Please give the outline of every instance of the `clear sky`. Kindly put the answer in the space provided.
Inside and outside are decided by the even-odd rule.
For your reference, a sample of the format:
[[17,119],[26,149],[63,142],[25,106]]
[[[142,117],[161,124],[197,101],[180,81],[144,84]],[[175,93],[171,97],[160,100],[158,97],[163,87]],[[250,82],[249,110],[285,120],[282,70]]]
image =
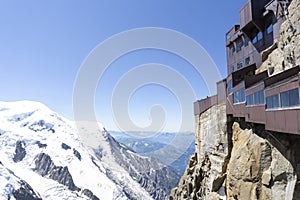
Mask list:
[[[72,102],[74,83],[80,67],[84,60],[97,45],[112,36],[121,32],[136,28],[151,27],[158,27],[171,29],[182,33],[192,38],[204,47],[217,66],[222,77],[226,77],[225,33],[235,24],[239,22],[238,11],[246,1],[231,0],[227,1],[213,0],[209,1],[145,0],[109,1],[97,0],[81,1],[77,0],[25,1],[18,1],[0,0],[0,92],[0,101],[30,100],[42,102],[58,113],[70,119],[73,118]],[[137,66],[149,63],[157,63],[171,67],[188,80],[190,85],[194,88],[197,99],[209,95],[202,78],[197,76],[186,61],[172,54],[158,50],[145,49],[128,54],[115,61],[100,80],[95,97],[95,110],[98,120],[109,129],[117,129],[112,112],[111,99],[115,87],[122,76]],[[150,84],[133,91],[130,99],[125,99],[128,103],[128,112],[133,122],[138,126],[146,126],[151,123],[150,110],[153,105],[162,105],[166,113],[164,131],[176,131],[181,122],[180,107],[176,98],[177,94],[172,94],[169,88],[165,88],[156,84]],[[184,125],[184,130],[194,130],[194,124],[192,102],[190,102],[190,123]]]

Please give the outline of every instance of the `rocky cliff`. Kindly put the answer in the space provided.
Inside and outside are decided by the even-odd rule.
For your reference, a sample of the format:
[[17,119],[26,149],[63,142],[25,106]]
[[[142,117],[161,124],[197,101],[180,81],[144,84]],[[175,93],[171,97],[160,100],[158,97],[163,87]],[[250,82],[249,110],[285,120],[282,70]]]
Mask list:
[[196,116],[196,153],[191,158],[184,174],[181,179],[177,188],[173,189],[171,194],[170,199],[213,199],[217,196],[221,198],[225,196],[225,182],[227,165],[229,158],[231,147],[230,135],[227,130],[226,109],[225,104],[224,104],[214,106],[199,116]]
[[266,59],[262,64],[262,66],[258,69],[256,73],[259,73],[263,71],[268,70],[268,74],[271,76],[281,72],[295,66],[300,65],[300,22],[299,24],[300,18],[300,0],[293,0],[288,8],[287,19],[281,26],[280,33],[279,37],[272,47],[271,47],[262,53],[262,57]]
[[230,160],[228,164],[226,175],[226,187],[227,199],[300,199],[299,180],[299,150],[297,146],[300,141],[300,137],[295,135],[290,135],[282,133],[271,133],[258,128],[254,129],[241,129],[239,123],[233,123],[233,147]]
[[283,199],[300,199],[300,151],[297,146],[300,142],[300,136],[281,133],[276,133],[265,131],[263,127],[257,126],[251,127],[243,121],[235,122],[230,119],[226,119],[225,110],[225,105],[218,105],[211,108],[200,116],[198,120],[197,131],[197,151],[191,158],[184,174],[181,179],[177,188],[173,189],[170,198],[171,200],[178,199],[212,199],[216,200],[223,199]]

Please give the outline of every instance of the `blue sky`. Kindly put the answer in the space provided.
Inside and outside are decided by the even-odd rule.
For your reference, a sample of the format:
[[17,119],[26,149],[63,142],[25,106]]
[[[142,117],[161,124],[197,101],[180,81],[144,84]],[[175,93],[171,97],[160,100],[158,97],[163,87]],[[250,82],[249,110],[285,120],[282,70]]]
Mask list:
[[[0,5],[0,67],[1,71],[0,88],[0,101],[30,100],[42,102],[60,114],[68,118],[73,119],[72,100],[74,83],[80,67],[84,60],[97,45],[112,36],[121,32],[132,29],[146,27],[158,27],[172,29],[187,35],[199,43],[210,55],[220,71],[222,77],[226,77],[225,32],[239,21],[238,11],[245,2],[236,0],[224,1],[213,0],[209,1],[175,1],[167,0],[163,1],[155,0],[147,1],[143,0],[113,1],[75,1],[71,0],[35,1],[9,1],[1,0]],[[194,70],[190,67],[188,63],[179,57],[163,51],[147,49],[130,53],[115,61],[100,80],[95,97],[95,111],[98,119],[109,129],[117,129],[112,113],[110,98],[119,79],[136,66],[148,63],[158,63],[170,66],[188,80],[194,89],[197,98],[202,98],[209,95],[202,78],[196,75]],[[149,114],[152,105],[162,105],[166,113],[165,131],[176,131],[181,121],[180,112],[180,106],[175,94],[163,87],[155,85],[147,85],[132,93],[132,99],[126,99],[129,103],[128,112],[133,122],[138,126],[147,126],[151,121]],[[184,125],[184,130],[194,130],[194,123],[191,101],[190,118],[190,123]]]

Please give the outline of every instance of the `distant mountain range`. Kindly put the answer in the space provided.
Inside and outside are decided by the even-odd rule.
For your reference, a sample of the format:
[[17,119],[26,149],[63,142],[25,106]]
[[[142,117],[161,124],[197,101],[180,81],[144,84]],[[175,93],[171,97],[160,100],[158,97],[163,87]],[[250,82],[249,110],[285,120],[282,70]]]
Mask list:
[[[186,168],[188,161],[190,157],[195,151],[195,134],[192,132],[185,132],[181,133],[167,132],[156,133],[152,132],[146,132],[142,133],[136,132],[125,132],[110,131],[110,134],[118,141],[139,154],[154,157],[158,159],[165,164],[170,166],[174,170],[181,176],[184,172]],[[178,145],[178,142],[175,145],[171,143],[175,140],[175,137],[177,141],[183,141]],[[171,162],[168,157],[175,158]]]
[[102,199],[134,199],[138,200],[157,199],[167,199],[172,187],[175,187],[179,179],[177,173],[157,159],[139,155],[124,145],[120,144],[99,124],[90,122],[75,123],[60,116],[41,103],[26,101],[18,102],[0,102],[0,199],[34,200],[47,199],[63,200],[78,199],[90,199],[95,200]]

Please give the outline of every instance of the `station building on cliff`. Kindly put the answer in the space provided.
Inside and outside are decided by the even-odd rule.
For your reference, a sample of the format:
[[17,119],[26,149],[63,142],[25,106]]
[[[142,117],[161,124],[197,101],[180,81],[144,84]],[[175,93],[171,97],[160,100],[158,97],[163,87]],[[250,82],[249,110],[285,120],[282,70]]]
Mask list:
[[296,31],[295,27],[289,19],[288,14],[288,7],[291,1],[289,0],[282,1],[278,0],[249,0],[241,9],[239,14],[240,18],[240,24],[232,27],[225,35],[226,45],[227,67],[228,76],[217,83],[217,94],[213,96],[194,102],[194,115],[200,115],[214,105],[226,101],[226,115],[231,118],[244,121],[248,123],[259,124],[264,126],[266,130],[277,132],[282,132],[296,134],[300,134],[300,101],[299,92],[300,78],[299,67],[294,60],[294,53],[292,50],[286,57],[287,62],[280,63],[281,70],[274,69],[271,62],[269,66],[266,63],[269,56],[274,50],[280,48],[278,40],[281,36],[280,28],[283,23],[287,23],[287,29],[292,33]]

